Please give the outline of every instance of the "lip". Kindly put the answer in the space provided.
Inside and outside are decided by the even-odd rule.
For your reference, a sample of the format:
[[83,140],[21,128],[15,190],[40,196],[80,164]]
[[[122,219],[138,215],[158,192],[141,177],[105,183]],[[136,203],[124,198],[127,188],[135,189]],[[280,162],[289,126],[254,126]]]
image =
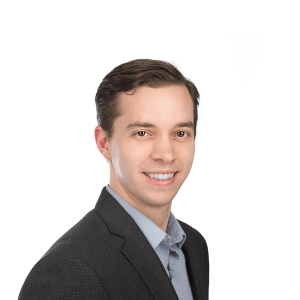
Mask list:
[[142,173],[160,174],[167,174],[171,173],[172,174],[177,172],[179,171],[170,170],[166,170],[168,171],[150,171],[152,172],[146,171]]
[[[168,172],[164,171],[165,172],[155,172],[155,174],[164,174],[175,173],[173,177],[168,179],[163,180],[159,180],[152,178],[148,176],[143,172],[143,174],[148,182],[150,184],[156,186],[164,187],[171,186],[175,181],[177,177],[178,171],[172,171]],[[154,174],[154,172],[147,172],[145,173],[150,173]]]

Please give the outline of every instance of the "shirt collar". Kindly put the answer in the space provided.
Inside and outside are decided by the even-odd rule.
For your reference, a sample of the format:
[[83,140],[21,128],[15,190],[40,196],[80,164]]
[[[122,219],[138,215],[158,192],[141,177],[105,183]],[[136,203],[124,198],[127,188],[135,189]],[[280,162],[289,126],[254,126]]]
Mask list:
[[177,243],[178,247],[181,248],[186,238],[186,235],[183,230],[176,218],[174,216],[172,212],[170,212],[170,216],[166,232],[162,230],[148,218],[135,208],[126,201],[116,193],[107,185],[106,190],[115,198],[128,214],[129,214],[139,227],[153,248],[154,250],[159,245],[166,235],[170,236],[173,243]]
[[181,248],[186,239],[186,235],[178,221],[175,217],[171,211],[166,233],[171,237],[172,242],[177,244],[179,248]]

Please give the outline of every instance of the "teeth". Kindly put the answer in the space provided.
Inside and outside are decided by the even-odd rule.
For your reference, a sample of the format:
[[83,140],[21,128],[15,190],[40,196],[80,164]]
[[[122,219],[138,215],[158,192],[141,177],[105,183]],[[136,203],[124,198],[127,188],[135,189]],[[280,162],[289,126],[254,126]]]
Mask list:
[[164,180],[169,179],[173,177],[175,173],[164,174],[144,173],[148,176],[152,178],[158,179],[160,180]]

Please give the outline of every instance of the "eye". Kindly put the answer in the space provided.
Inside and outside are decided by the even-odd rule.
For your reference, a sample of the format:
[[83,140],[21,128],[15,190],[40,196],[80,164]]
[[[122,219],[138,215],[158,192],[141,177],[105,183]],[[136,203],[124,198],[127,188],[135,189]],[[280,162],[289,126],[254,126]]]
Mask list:
[[140,131],[135,134],[137,135],[141,137],[142,137],[146,136],[147,132],[143,131]]
[[183,131],[179,131],[175,134],[179,137],[182,138],[187,136],[189,134],[187,132]]

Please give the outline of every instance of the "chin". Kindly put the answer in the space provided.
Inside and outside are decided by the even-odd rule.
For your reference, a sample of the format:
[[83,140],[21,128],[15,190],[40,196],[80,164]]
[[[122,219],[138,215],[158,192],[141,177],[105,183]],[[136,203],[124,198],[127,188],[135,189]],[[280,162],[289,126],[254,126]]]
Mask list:
[[135,184],[131,184],[129,185],[124,185],[128,188],[126,188],[128,194],[132,196],[129,196],[136,201],[144,204],[150,206],[163,206],[170,205],[173,199],[176,195],[179,189],[174,187],[170,188],[153,187],[149,188],[149,187],[144,185],[140,185],[136,189],[137,185]]
[[150,206],[165,206],[171,204],[172,201],[175,196],[176,195],[167,195],[164,193],[155,193],[154,195],[147,197],[140,198],[141,200],[141,201]]

